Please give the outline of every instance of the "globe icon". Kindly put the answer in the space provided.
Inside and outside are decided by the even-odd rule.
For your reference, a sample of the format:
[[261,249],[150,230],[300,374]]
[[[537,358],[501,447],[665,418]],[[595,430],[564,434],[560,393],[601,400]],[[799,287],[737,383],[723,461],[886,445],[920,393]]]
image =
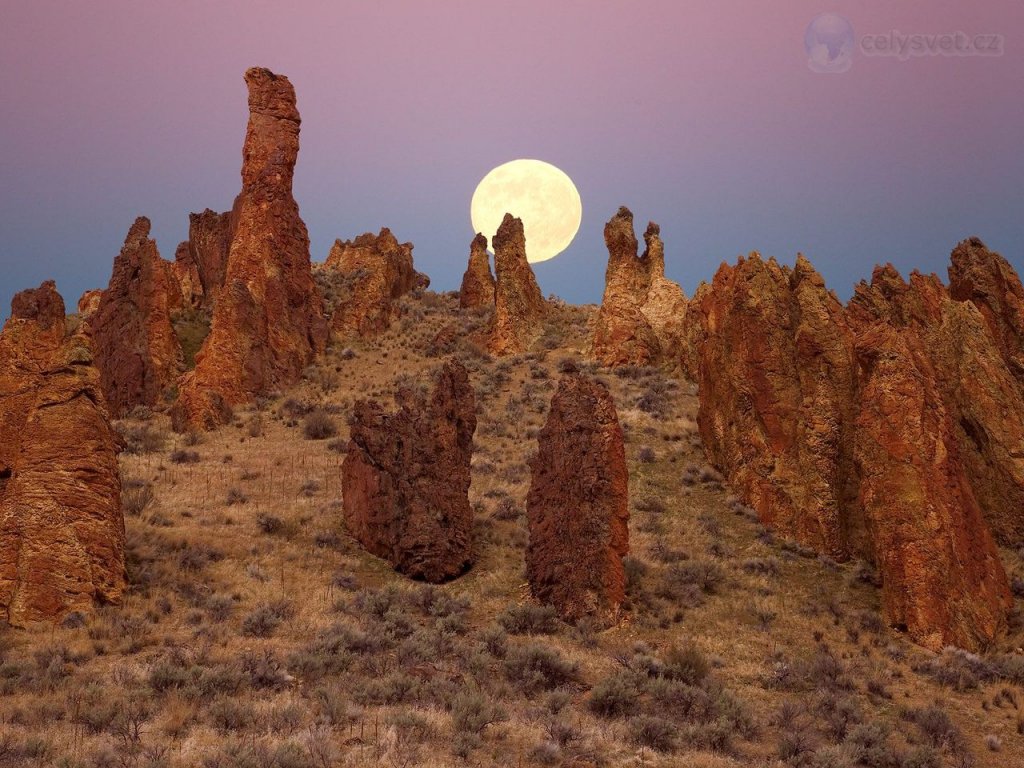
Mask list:
[[822,73],[843,73],[851,68],[854,45],[854,32],[851,23],[844,17],[836,14],[824,13],[815,17],[807,27],[804,37],[804,44],[808,59],[808,66],[812,71]]

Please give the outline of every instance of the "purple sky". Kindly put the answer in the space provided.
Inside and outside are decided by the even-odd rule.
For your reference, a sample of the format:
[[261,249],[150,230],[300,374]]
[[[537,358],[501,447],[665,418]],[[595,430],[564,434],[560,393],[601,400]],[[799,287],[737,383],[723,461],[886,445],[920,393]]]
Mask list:
[[[476,183],[491,168],[515,157],[534,157],[558,165],[576,181],[585,208],[580,233],[565,254],[536,268],[543,291],[576,301],[600,301],[606,259],[602,226],[622,203],[633,209],[640,231],[649,218],[661,223],[670,275],[690,294],[722,262],[754,248],[790,264],[798,250],[808,255],[842,297],[879,261],[944,274],[949,252],[958,240],[975,233],[1024,272],[1024,102],[1020,91],[1024,78],[1024,4],[1013,0],[966,3],[941,0],[830,2],[717,2],[617,0],[283,2],[53,2],[6,2],[0,23],[0,197],[0,317],[15,291],[54,277],[70,308],[84,289],[106,285],[114,258],[135,215],[148,215],[165,259],[186,236],[189,211],[228,209],[237,191],[247,109],[243,70],[257,64],[287,75],[296,86],[303,123],[295,193],[310,231],[314,260],[324,260],[333,241],[385,226],[416,245],[415,261],[439,290],[458,288],[472,234],[468,205]],[[852,69],[840,75],[810,71],[803,43],[806,26],[821,11],[843,14],[857,36],[889,32],[1002,34],[1005,53],[999,57],[868,57],[855,49]]]

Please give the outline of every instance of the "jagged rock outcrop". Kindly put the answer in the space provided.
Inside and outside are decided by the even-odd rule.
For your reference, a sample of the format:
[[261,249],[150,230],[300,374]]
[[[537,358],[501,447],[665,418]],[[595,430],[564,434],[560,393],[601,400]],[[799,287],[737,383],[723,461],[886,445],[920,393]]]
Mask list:
[[202,213],[190,213],[189,218],[189,239],[179,244],[175,254],[174,271],[180,285],[185,305],[195,308],[202,307],[209,308],[214,305],[225,280],[228,255],[234,232],[234,221],[233,212],[218,213],[206,208]]
[[390,230],[385,227],[376,235],[367,232],[351,241],[336,240],[325,263],[325,268],[334,271],[340,279],[331,320],[331,330],[341,338],[369,338],[386,331],[399,315],[399,299],[416,288],[426,288],[430,278],[414,269],[411,243],[400,244]]
[[848,556],[841,518],[842,497],[845,492],[844,467],[850,463],[848,429],[852,399],[852,349],[840,302],[825,289],[822,279],[802,257],[793,271],[754,254],[731,267],[722,264],[709,289],[694,296],[689,317],[700,326],[696,366],[701,395],[698,424],[709,459],[731,479],[766,524],[806,545],[840,559]]
[[82,320],[87,321],[94,315],[99,308],[103,293],[103,289],[92,289],[84,292],[77,303],[78,312]]
[[124,528],[120,502],[120,478],[117,460],[118,440],[105,411],[101,387],[84,330],[68,336],[63,302],[52,281],[14,296],[11,316],[0,335],[0,616],[16,627],[59,618],[72,610],[89,611],[96,603],[118,601],[124,589]]
[[137,405],[156,406],[180,375],[183,364],[182,352],[171,322],[171,312],[181,304],[180,290],[169,263],[160,258],[155,241],[149,238],[150,220],[139,216],[130,228],[123,247],[115,260],[109,285],[100,297],[98,307],[88,320],[96,362],[107,406],[114,417],[123,415]]
[[979,307],[972,301],[955,301],[937,276],[912,273],[908,283],[890,264],[875,270],[870,284],[859,284],[847,310],[852,323],[864,329],[879,321],[897,329],[924,352],[944,404],[951,415],[959,456],[974,494],[995,537],[1004,544],[1014,546],[1024,543],[1024,394],[1008,366],[998,338]]
[[949,644],[972,649],[986,646],[1004,630],[1012,603],[1007,577],[960,460],[954,418],[943,401],[935,372],[915,337],[886,323],[877,323],[857,337],[856,348],[862,379],[859,394],[860,409],[856,423],[855,459],[860,482],[859,501],[864,510],[875,561],[882,580],[882,608],[890,624],[905,629],[913,640],[936,651]]
[[487,238],[478,232],[472,241],[471,245],[468,265],[463,277],[460,289],[460,307],[467,309],[473,309],[493,306],[495,299],[495,279],[491,271],[489,254],[487,248]]
[[595,326],[592,350],[595,359],[607,366],[634,365],[657,365],[665,362],[678,363],[683,334],[686,299],[680,286],[664,277],[664,249],[658,225],[650,222],[644,235],[645,249],[638,257],[638,242],[633,229],[633,214],[624,206],[605,226],[604,235],[609,257],[606,271],[604,296]]
[[404,390],[396,398],[400,409],[390,414],[374,401],[358,401],[353,410],[350,442],[342,470],[344,515],[348,529],[367,550],[391,563],[395,569],[415,579],[438,583],[462,574],[472,563],[472,511],[468,498],[473,437],[476,428],[475,397],[465,368],[454,359],[443,365],[429,401],[423,392]]
[[625,597],[625,580],[622,558],[629,552],[628,474],[623,439],[613,399],[605,386],[577,374],[563,377],[551,403],[547,421],[538,438],[538,454],[530,461],[532,480],[527,499],[527,514],[530,538],[526,556],[527,574],[535,598],[553,606],[566,620],[575,621],[587,615],[606,616],[617,609]]
[[768,526],[838,560],[857,555],[877,563],[882,580],[883,604],[889,621],[929,648],[951,643],[975,650],[992,642],[1006,625],[1009,591],[991,531],[1008,543],[1019,536],[1024,489],[1024,431],[1020,393],[979,311],[972,303],[953,301],[937,277],[913,273],[908,284],[891,265],[876,268],[870,284],[861,283],[844,309],[802,255],[792,270],[754,256],[731,267],[723,265],[711,285],[700,287],[686,310],[685,348],[700,387],[699,425],[706,452]]
[[990,332],[1012,373],[1019,382],[1024,386],[1024,288],[1015,270],[1002,256],[989,250],[979,238],[973,237],[958,244],[951,254],[951,264],[948,270],[950,294],[954,300],[971,302],[978,308]]
[[243,154],[242,189],[232,212],[233,230],[224,281],[216,301],[211,330],[197,356],[195,369],[181,378],[179,400],[172,412],[175,428],[212,428],[228,420],[232,406],[251,400],[255,395],[282,389],[298,380],[304,368],[326,347],[327,329],[322,300],[311,275],[308,235],[292,193],[293,174],[299,148],[300,120],[293,87],[287,78],[259,67],[246,71],[250,113]]
[[527,259],[525,236],[522,221],[507,213],[492,240],[495,256],[495,310],[490,329],[488,346],[491,354],[499,355],[519,354],[527,351],[540,334],[546,310],[546,305],[532,269]]

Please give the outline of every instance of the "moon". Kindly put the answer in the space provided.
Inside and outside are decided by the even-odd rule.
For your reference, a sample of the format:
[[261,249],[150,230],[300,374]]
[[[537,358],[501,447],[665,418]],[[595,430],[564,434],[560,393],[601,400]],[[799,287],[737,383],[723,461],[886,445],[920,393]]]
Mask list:
[[565,250],[577,234],[582,220],[582,206],[579,192],[568,175],[554,165],[535,159],[516,159],[494,168],[478,184],[471,200],[471,219],[474,230],[483,234],[491,241],[507,212],[523,221],[528,262],[535,263],[549,260]]

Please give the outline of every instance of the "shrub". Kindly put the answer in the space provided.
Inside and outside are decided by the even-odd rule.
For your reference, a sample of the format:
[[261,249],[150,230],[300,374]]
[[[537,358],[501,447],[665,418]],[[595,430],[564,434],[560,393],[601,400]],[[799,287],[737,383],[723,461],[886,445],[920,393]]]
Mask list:
[[509,653],[504,664],[506,675],[510,681],[518,685],[528,694],[543,690],[550,690],[575,679],[578,667],[572,662],[564,658],[556,649],[541,643],[532,642],[512,649]]
[[977,689],[982,682],[990,682],[997,678],[997,670],[979,656],[957,648],[947,647],[939,656],[913,666],[914,671],[927,676],[944,686],[950,687],[959,692]]
[[246,729],[252,722],[252,707],[244,704],[233,698],[225,697],[216,700],[208,707],[207,712],[211,725],[220,733],[225,734]]
[[671,721],[655,716],[642,715],[630,719],[627,724],[629,739],[635,745],[650,748],[660,752],[673,752],[676,746],[676,727]]
[[337,427],[333,419],[324,411],[319,409],[311,412],[305,418],[303,426],[303,432],[306,438],[310,440],[323,440],[334,437],[337,433]]
[[123,484],[122,493],[122,506],[124,514],[131,517],[138,517],[155,501],[155,495],[152,485],[146,482],[138,480],[128,480]]
[[667,574],[670,584],[676,587],[690,585],[697,587],[706,594],[714,594],[725,578],[724,570],[717,563],[709,561],[692,560],[673,564]]
[[609,718],[621,717],[634,714],[636,710],[639,696],[639,691],[632,677],[620,674],[601,680],[593,689],[587,704],[590,711],[602,717]]
[[192,464],[200,462],[200,454],[196,451],[192,451],[179,449],[172,452],[170,456],[170,462],[177,464]]
[[701,685],[710,673],[710,664],[698,648],[690,642],[671,646],[663,656],[663,674],[666,678],[682,682],[691,685]]
[[262,604],[252,611],[243,619],[242,628],[242,634],[251,637],[270,637],[282,622],[295,614],[291,604],[284,601],[279,601],[274,603]]
[[231,488],[228,492],[226,499],[226,504],[229,506],[248,504],[249,498],[242,490],[235,488]]
[[512,605],[505,609],[498,618],[499,624],[509,633],[515,635],[546,635],[555,633],[558,628],[558,614],[552,607],[533,603],[525,603],[520,605]]
[[456,733],[468,733],[481,734],[487,726],[505,720],[507,716],[502,708],[488,700],[484,694],[477,690],[460,692],[452,702],[451,711],[452,722]]

